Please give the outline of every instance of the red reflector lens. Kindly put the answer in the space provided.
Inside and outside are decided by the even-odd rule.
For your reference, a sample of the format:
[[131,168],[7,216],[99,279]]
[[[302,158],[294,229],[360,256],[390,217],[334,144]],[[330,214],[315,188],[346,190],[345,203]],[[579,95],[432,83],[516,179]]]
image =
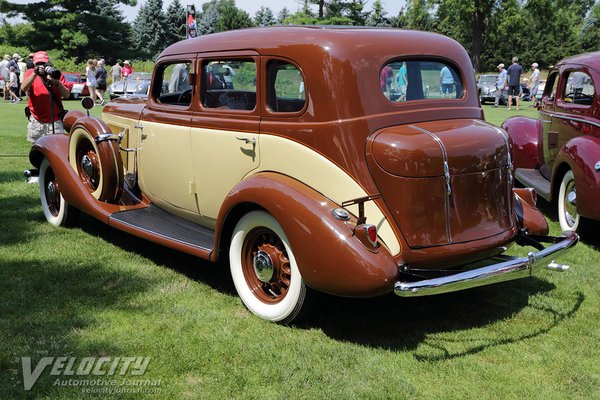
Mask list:
[[371,243],[375,246],[377,243],[377,231],[375,226],[374,225],[370,225],[367,229],[368,237]]

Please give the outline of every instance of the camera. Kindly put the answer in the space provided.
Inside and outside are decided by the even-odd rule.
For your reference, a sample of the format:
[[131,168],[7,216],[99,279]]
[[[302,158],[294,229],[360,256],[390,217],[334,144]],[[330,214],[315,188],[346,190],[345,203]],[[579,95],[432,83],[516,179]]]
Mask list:
[[61,75],[62,75],[60,71],[61,70],[59,70],[47,65],[45,68],[45,70],[46,74],[51,76],[53,80],[54,79],[60,79]]

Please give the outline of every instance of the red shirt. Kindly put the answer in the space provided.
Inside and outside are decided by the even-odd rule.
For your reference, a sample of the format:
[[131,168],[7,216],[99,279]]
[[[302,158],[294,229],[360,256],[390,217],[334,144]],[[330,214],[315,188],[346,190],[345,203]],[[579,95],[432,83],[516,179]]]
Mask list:
[[[52,99],[48,90],[41,78],[42,77],[36,76],[31,87],[28,92],[28,106],[33,117],[38,121],[44,123],[49,123],[53,121],[60,120],[60,113],[62,105],[61,96],[59,89],[57,85],[52,86],[52,91],[54,92],[56,101]],[[23,80],[34,73],[34,69],[28,69]],[[54,119],[51,119],[50,103],[51,101],[54,115]],[[56,103],[60,103],[61,107]]]
[[128,65],[124,65],[122,68],[122,73],[123,77],[126,77],[132,74],[130,73],[133,73],[133,69],[132,67]]

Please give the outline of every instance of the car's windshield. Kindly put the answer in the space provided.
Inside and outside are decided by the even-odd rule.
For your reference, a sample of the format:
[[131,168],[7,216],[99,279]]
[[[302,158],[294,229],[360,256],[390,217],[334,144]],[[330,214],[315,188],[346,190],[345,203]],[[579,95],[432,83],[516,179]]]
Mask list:
[[400,102],[418,100],[440,99],[444,98],[453,99],[462,98],[464,89],[460,75],[454,67],[443,62],[430,60],[404,60],[387,63],[380,72],[380,81],[381,91],[387,99],[393,102]]
[[487,75],[489,76],[483,76],[479,78],[479,83],[482,84],[486,84],[495,83],[497,79],[497,76],[491,76]]
[[77,83],[79,82],[79,78],[77,75],[73,74],[64,74],[66,81],[69,82]]
[[151,75],[150,73],[142,72],[135,72],[130,75],[129,75],[127,79],[130,80],[132,80],[151,79]]

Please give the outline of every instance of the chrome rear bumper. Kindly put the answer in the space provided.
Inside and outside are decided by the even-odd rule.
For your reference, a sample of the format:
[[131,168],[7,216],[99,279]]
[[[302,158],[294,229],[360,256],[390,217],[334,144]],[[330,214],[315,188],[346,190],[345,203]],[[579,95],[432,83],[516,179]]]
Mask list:
[[[551,242],[555,244],[536,252],[530,252],[527,257],[516,258],[479,268],[442,277],[411,282],[405,282],[399,281],[395,283],[394,291],[396,295],[403,297],[413,297],[440,294],[450,292],[512,280],[528,277],[543,267],[552,270],[563,271],[570,268],[566,265],[556,264],[554,258],[575,245],[580,237],[574,232],[562,233],[566,236],[558,238],[546,236],[544,242]],[[527,241],[530,237],[526,236]]]

